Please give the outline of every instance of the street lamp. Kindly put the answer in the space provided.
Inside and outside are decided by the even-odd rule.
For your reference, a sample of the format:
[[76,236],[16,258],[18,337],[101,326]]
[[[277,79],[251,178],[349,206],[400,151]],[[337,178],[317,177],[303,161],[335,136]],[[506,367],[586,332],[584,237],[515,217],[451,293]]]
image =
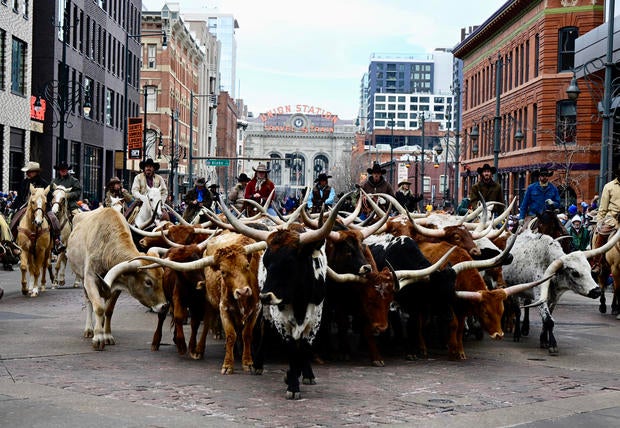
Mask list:
[[[127,167],[128,145],[128,127],[129,111],[128,89],[130,76],[129,55],[129,40],[132,39],[140,40],[142,36],[153,35],[162,35],[162,48],[164,51],[167,47],[167,35],[165,30],[145,30],[138,34],[132,34],[126,33],[125,42],[124,75],[125,73],[124,86],[124,113],[127,120],[123,123],[124,128],[123,139],[123,160],[122,164],[123,168],[123,183],[128,184],[129,177]],[[146,104],[145,106],[145,112],[146,110]]]
[[[576,73],[584,70],[583,76],[591,93],[596,91],[593,90],[603,86],[602,98],[600,92],[591,94],[594,101],[601,102],[602,111],[601,115],[602,121],[601,154],[598,189],[598,193],[602,194],[603,185],[612,179],[613,151],[612,146],[614,140],[610,136],[610,128],[617,106],[612,107],[612,101],[618,94],[620,90],[620,77],[614,77],[614,69],[615,65],[613,58],[615,1],[605,2],[608,10],[606,56],[604,61],[599,58],[595,58],[573,69],[573,76],[569,86],[566,90],[567,97],[576,102],[581,92],[577,84]],[[600,79],[595,72],[605,67],[604,80]]]
[[391,133],[390,154],[390,184],[393,185],[394,183],[393,177],[394,167],[394,160],[393,156],[394,144],[394,128],[395,122],[393,116],[392,116],[388,122],[389,125],[391,129]]

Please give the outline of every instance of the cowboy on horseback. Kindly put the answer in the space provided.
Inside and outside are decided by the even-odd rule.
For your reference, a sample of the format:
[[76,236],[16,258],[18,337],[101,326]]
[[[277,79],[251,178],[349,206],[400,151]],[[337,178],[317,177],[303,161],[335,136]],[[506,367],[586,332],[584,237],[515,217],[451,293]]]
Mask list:
[[[81,212],[78,202],[82,193],[82,188],[78,179],[72,176],[69,172],[72,167],[65,161],[63,160],[53,167],[57,174],[51,183],[51,191],[48,195],[48,203],[53,191],[60,187],[67,189],[66,195],[67,207],[70,219],[76,214]],[[52,237],[54,241],[54,249],[56,253],[63,251],[65,247],[61,240],[60,235],[61,228],[59,221],[53,212],[49,210],[48,217],[52,226]]]
[[[22,183],[14,204],[18,209],[11,221],[11,231],[14,237],[17,236],[17,227],[26,210],[25,205],[30,195],[30,188],[31,184],[35,188],[44,188],[50,185],[45,179],[40,176],[41,168],[38,162],[29,161],[22,169],[26,176]],[[59,165],[53,166],[59,173],[59,177],[52,182],[52,186],[57,185],[61,185],[68,184],[67,189],[73,184],[77,187],[72,188],[70,194],[76,195],[73,203],[77,209],[77,199],[79,199],[81,192],[81,186],[78,180],[68,175],[69,166],[62,160]],[[49,211],[44,213],[51,227],[52,236],[54,240],[55,251],[60,252],[65,248],[60,239],[60,225],[58,220],[54,214]],[[69,209],[73,211],[70,204]]]
[[[143,171],[134,178],[131,190],[131,194],[135,198],[135,202],[130,207],[128,211],[132,211],[137,207],[141,206],[143,197],[147,195],[149,188],[159,188],[161,195],[161,202],[166,201],[168,196],[168,191],[165,180],[160,175],[156,174],[160,167],[159,163],[154,161],[150,158],[139,162],[139,168]],[[168,219],[165,210],[162,219]]]
[[117,177],[112,177],[109,181],[106,186],[106,190],[104,204],[105,207],[111,207],[113,202],[112,203],[112,198],[120,199],[123,206],[122,212],[124,212],[124,208],[130,204],[133,200],[132,196],[127,190],[123,188],[121,180]]

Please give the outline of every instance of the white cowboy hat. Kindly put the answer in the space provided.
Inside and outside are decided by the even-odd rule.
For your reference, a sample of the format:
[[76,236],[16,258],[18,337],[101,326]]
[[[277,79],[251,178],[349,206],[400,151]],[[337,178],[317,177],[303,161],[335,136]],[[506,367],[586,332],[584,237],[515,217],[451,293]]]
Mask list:
[[28,161],[21,170],[23,172],[35,171],[39,171],[41,170],[40,165],[38,162]]

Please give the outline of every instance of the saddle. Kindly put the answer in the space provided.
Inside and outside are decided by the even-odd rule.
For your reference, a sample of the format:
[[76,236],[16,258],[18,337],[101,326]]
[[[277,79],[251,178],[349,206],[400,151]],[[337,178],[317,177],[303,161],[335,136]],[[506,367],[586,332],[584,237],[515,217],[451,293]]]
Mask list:
[[128,208],[125,210],[124,215],[129,224],[133,224],[141,206],[142,206],[142,201],[138,200],[130,204]]

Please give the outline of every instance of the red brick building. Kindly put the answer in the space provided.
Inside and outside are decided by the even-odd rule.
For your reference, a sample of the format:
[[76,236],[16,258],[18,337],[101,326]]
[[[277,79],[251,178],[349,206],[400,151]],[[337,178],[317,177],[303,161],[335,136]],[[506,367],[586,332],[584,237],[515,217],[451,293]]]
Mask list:
[[[552,180],[566,199],[565,204],[592,198],[595,193],[600,157],[600,122],[591,119],[598,116],[594,106],[583,93],[577,103],[568,99],[566,90],[573,75],[575,39],[603,22],[603,5],[587,0],[549,0],[545,1],[513,0],[506,3],[453,50],[454,56],[462,60],[463,72],[462,84],[461,181],[459,199],[468,192],[469,173],[485,163],[498,166],[498,179],[503,186],[506,201],[510,201],[515,196],[522,197],[531,180],[531,173],[542,166],[556,170]],[[470,136],[476,126],[480,136],[475,142]],[[523,140],[514,137],[518,128],[523,134]],[[497,116],[500,122],[499,133],[494,128]],[[496,102],[499,94],[499,116]]]

